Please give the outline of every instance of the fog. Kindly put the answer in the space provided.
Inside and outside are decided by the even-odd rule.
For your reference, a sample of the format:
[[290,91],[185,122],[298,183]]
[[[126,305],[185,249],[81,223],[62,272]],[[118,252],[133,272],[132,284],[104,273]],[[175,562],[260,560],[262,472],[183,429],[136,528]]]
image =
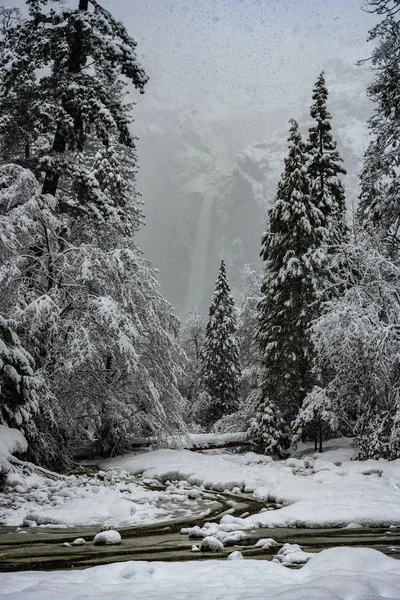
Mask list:
[[345,180],[350,220],[357,200],[357,179],[362,155],[367,145],[367,119],[373,108],[366,96],[366,87],[372,75],[370,65],[356,66],[356,62],[371,55],[371,44],[367,42],[368,32],[377,21],[376,16],[362,10],[362,0],[141,0],[102,0],[101,4],[121,20],[138,43],[138,55],[150,78],[143,97],[131,92],[136,101],[134,130],[138,134],[139,188],[143,195],[146,223],[137,239],[143,250],[159,270],[164,293],[181,316],[192,306],[207,311],[220,258],[226,259],[231,284],[236,295],[241,292],[241,274],[245,263],[258,264],[258,255],[264,223],[283,164],[289,117],[297,118],[304,133],[308,128],[312,89],[319,73],[325,71],[334,132],[348,172]]

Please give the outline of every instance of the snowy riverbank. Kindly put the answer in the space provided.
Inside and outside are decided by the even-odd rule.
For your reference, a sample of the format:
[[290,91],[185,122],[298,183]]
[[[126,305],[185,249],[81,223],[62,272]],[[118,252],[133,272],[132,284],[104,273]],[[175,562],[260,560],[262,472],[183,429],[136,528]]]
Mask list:
[[[5,483],[0,495],[0,522],[4,525],[66,527],[76,525],[98,525],[103,528],[161,522],[173,518],[205,514],[214,501],[208,490],[251,494],[257,499],[280,504],[274,511],[261,506],[261,511],[241,519],[226,513],[219,522],[195,528],[195,538],[211,535],[224,542],[233,535],[239,540],[251,534],[247,530],[273,526],[346,527],[381,525],[388,527],[400,524],[400,461],[351,461],[351,439],[332,440],[322,456],[304,447],[294,457],[281,461],[252,453],[241,455],[212,451],[203,453],[168,449],[120,457],[103,462],[97,475],[50,477],[45,473],[24,471],[20,463],[12,465],[12,453],[23,450],[25,441],[18,432],[2,429],[0,446]],[[189,597],[193,600],[264,600],[270,598],[276,600],[375,600],[400,598],[400,562],[372,549],[337,547],[314,554],[298,571],[268,560],[206,560],[183,562],[121,562],[80,570],[48,572],[1,573],[1,587],[3,600],[77,600],[81,598],[111,599],[182,600]]]
[[[303,448],[301,458],[292,457],[284,461],[273,461],[270,457],[248,453],[243,455],[218,452],[204,453],[166,449],[140,454],[118,457],[102,462],[99,475],[69,476],[55,479],[39,473],[10,472],[0,493],[0,524],[16,526],[74,526],[97,525],[105,527],[116,527],[154,523],[175,518],[185,518],[195,515],[204,516],[213,504],[212,498],[207,498],[207,490],[221,491],[246,492],[258,499],[283,505],[276,510],[262,511],[244,518],[224,516],[219,525],[221,531],[245,530],[260,527],[387,527],[400,525],[400,461],[351,461],[351,440],[340,438],[329,443],[327,451],[321,455]],[[14,436],[4,427],[0,433],[3,444],[3,464],[11,452],[21,450],[24,438],[17,431]]]
[[160,450],[142,455],[118,457],[104,462],[101,467],[108,469],[120,469],[147,478],[162,480],[184,480],[189,484],[222,491],[226,489],[251,493],[257,498],[286,505],[277,510],[259,513],[243,519],[227,516],[222,519],[222,528],[250,529],[257,527],[363,527],[400,525],[400,460],[390,462],[385,460],[351,461],[351,439],[341,438],[329,443],[328,450],[322,454],[307,451],[301,458],[290,458],[284,461],[274,461],[269,457],[248,453],[243,455],[206,453],[201,454],[183,450]]
[[326,550],[311,558],[307,564],[299,570],[292,570],[273,562],[250,560],[221,561],[211,560],[186,563],[183,568],[182,563],[140,562],[124,562],[75,571],[6,573],[1,575],[2,600],[54,600],[59,597],[65,600],[91,599],[104,600],[115,598],[122,600],[187,600],[245,600],[349,600],[397,600],[400,596],[400,562],[385,556],[377,551],[365,549],[336,548]]
[[16,430],[0,426],[0,463],[6,476],[0,494],[0,525],[22,527],[44,526],[48,527],[99,526],[105,528],[151,524],[179,518],[201,517],[209,513],[215,505],[213,498],[202,495],[183,482],[178,486],[161,487],[157,481],[132,481],[128,473],[120,471],[102,472],[91,476],[81,475],[59,476],[45,470],[36,470],[30,471],[29,466],[11,463],[13,452],[20,452],[26,449],[26,443],[22,435]]

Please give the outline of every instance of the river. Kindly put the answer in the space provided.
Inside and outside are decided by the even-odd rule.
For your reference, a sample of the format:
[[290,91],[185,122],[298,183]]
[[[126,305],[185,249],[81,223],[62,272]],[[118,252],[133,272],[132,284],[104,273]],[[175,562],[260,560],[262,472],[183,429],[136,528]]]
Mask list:
[[[257,529],[246,531],[246,537],[238,544],[227,546],[221,553],[191,552],[192,545],[198,545],[200,541],[179,533],[182,528],[197,524],[201,526],[207,521],[219,521],[222,516],[228,513],[237,516],[257,513],[266,504],[246,494],[219,493],[207,491],[207,498],[213,497],[214,501],[207,515],[202,518],[195,514],[193,518],[177,519],[152,525],[118,528],[122,538],[121,546],[95,546],[92,541],[101,528],[92,527],[70,528],[27,528],[23,530],[9,527],[0,527],[0,571],[51,570],[84,568],[114,562],[131,560],[162,561],[179,561],[212,559],[225,559],[234,550],[240,550],[246,558],[271,560],[279,547],[285,543],[298,544],[307,552],[317,552],[323,549],[338,546],[368,547],[379,550],[396,559],[400,559],[400,528],[388,530],[384,528],[364,529],[314,529],[280,528]],[[276,540],[280,546],[267,550],[255,548],[255,544],[259,539],[268,537]],[[79,536],[88,540],[84,546],[63,546],[65,542],[70,543]],[[275,509],[274,505],[269,505],[268,509]]]

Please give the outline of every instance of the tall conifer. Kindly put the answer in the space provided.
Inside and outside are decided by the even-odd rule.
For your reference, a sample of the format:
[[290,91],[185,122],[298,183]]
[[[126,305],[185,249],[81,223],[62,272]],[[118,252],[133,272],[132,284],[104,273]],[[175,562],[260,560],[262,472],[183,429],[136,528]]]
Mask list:
[[269,229],[263,236],[261,256],[265,263],[265,273],[261,288],[262,298],[259,304],[259,329],[257,335],[262,355],[263,378],[258,408],[255,417],[257,432],[252,428],[249,432],[268,444],[260,429],[262,423],[267,423],[271,438],[277,448],[282,442],[278,439],[284,435],[283,431],[272,432],[273,428],[281,427],[281,420],[278,415],[273,419],[269,416],[275,411],[280,411],[288,425],[298,411],[306,394],[313,385],[312,367],[313,351],[308,328],[317,311],[319,300],[319,278],[325,262],[325,255],[322,246],[325,236],[323,212],[314,204],[307,173],[307,148],[300,135],[296,121],[292,120],[289,140],[289,152],[274,204],[269,214]]
[[374,79],[367,89],[368,94],[375,104],[374,114],[369,121],[369,127],[373,136],[365,155],[364,165],[360,178],[361,190],[358,217],[363,225],[378,228],[381,236],[385,241],[388,252],[398,253],[400,237],[400,179],[399,175],[400,155],[400,82],[399,71],[400,49],[400,23],[398,15],[398,1],[388,2],[381,0],[367,0],[367,5],[371,6],[371,11],[384,16],[383,20],[370,31],[369,40],[375,40],[379,42],[372,54],[372,63],[375,75]]
[[346,211],[344,188],[339,176],[347,173],[342,164],[342,160],[336,148],[337,144],[333,139],[331,129],[331,116],[327,108],[328,91],[326,87],[324,74],[322,71],[317,80],[312,95],[313,103],[310,109],[310,115],[316,122],[309,130],[309,146],[310,160],[308,170],[311,188],[315,203],[324,215],[326,222],[326,231],[328,235],[327,244],[337,246],[342,241],[346,231],[345,217]]
[[211,426],[223,416],[233,412],[238,408],[240,396],[240,370],[238,345],[236,336],[237,326],[234,304],[227,278],[225,264],[222,259],[217,280],[215,290],[209,310],[209,319],[207,324],[205,340],[202,351],[202,383],[204,390],[208,393],[210,400],[207,420]]
[[[148,78],[136,58],[136,43],[121,24],[95,0],[75,0],[72,9],[61,0],[26,0],[29,14],[7,30],[0,43],[0,154],[4,163],[0,168],[0,213],[3,229],[0,241],[0,311],[8,322],[11,315],[23,346],[32,357],[54,407],[58,409],[65,436],[84,436],[83,426],[96,427],[105,454],[128,450],[133,435],[170,434],[181,426],[182,398],[177,387],[177,375],[183,357],[176,340],[178,323],[169,304],[161,297],[155,272],[136,246],[132,236],[141,223],[141,202],[135,185],[136,165],[135,137],[131,130],[131,106],[124,101],[124,89],[128,82],[141,92]],[[46,443],[41,446],[41,460],[46,461],[54,450],[53,435],[41,413],[41,406],[34,416]]]

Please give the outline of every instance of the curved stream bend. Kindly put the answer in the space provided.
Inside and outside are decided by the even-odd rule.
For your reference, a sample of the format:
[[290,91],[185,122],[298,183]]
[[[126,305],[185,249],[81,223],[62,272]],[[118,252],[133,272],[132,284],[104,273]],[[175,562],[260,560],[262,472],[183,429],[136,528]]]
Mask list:
[[[283,543],[298,543],[306,551],[317,552],[323,549],[340,545],[370,547],[381,551],[395,558],[400,558],[400,529],[319,529],[271,528],[246,531],[246,538],[233,547],[226,547],[223,552],[215,554],[191,551],[192,546],[200,541],[179,534],[181,528],[196,524],[201,526],[207,521],[219,521],[222,516],[227,513],[237,516],[257,513],[265,504],[245,494],[216,493],[207,491],[207,498],[214,497],[215,501],[214,510],[201,519],[197,515],[189,519],[178,519],[153,525],[119,528],[123,542],[118,546],[94,546],[92,541],[95,534],[99,532],[100,527],[71,528],[65,529],[44,528],[26,529],[23,533],[15,528],[5,527],[0,528],[0,571],[51,570],[74,568],[82,568],[114,562],[131,560],[162,561],[178,561],[217,558],[224,559],[235,549],[239,549],[245,557],[270,560]],[[264,550],[254,547],[255,543],[263,537],[271,537],[277,541],[279,546],[269,550]],[[70,543],[78,537],[84,537],[88,542],[83,546],[62,546],[66,542]]]

